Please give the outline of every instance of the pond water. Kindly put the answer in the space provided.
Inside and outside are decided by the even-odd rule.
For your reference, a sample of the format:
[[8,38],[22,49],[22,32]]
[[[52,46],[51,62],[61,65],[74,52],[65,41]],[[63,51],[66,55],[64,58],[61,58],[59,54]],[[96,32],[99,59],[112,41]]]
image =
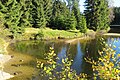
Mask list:
[[[79,74],[81,72],[88,73],[86,74],[92,75],[92,71],[91,64],[86,63],[84,59],[86,57],[90,57],[96,60],[99,56],[98,54],[98,50],[101,50],[102,48],[101,42],[100,42],[99,38],[95,38],[97,39],[87,40],[76,40],[75,42],[69,43],[65,43],[65,41],[24,41],[15,43],[10,45],[9,50],[10,54],[14,56],[13,59],[7,66],[9,66],[9,68],[7,67],[5,68],[7,72],[11,73],[11,74],[15,75],[15,77],[9,80],[39,80],[39,73],[36,67],[36,58],[42,61],[42,62],[46,62],[45,61],[44,59],[49,51],[49,48],[52,47],[53,47],[55,52],[59,58],[60,59],[55,62],[60,63],[61,63],[62,59],[68,57],[68,58],[73,60],[73,62],[71,68],[75,70],[76,70],[77,74]],[[116,50],[116,54],[119,54],[120,52],[120,38],[118,37],[108,37],[106,38],[105,39],[106,43],[111,44],[112,42],[112,45],[116,45],[116,48],[113,49]],[[15,72],[18,73],[16,76]],[[15,70],[10,70],[13,69]]]

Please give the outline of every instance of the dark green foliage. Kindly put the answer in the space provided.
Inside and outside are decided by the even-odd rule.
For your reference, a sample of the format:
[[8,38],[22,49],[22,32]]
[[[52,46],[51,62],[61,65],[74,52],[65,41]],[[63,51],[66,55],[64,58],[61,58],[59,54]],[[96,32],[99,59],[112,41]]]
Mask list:
[[51,10],[52,6],[52,0],[44,0],[46,1],[42,0],[33,0],[32,3],[32,9],[31,13],[32,17],[31,21],[32,27],[38,28],[45,27],[47,26],[45,25],[49,25],[50,20],[52,12],[52,8]]
[[53,28],[57,29],[61,29],[59,30],[64,29],[64,23],[65,19],[63,15],[60,15],[54,18],[52,18],[52,24]]
[[52,17],[56,17],[60,15],[62,15],[67,16],[69,13],[69,9],[67,7],[65,2],[61,2],[60,0],[56,0],[53,2],[53,6],[52,10],[53,8],[52,13]]
[[101,21],[99,25],[99,30],[106,29],[110,26],[110,16],[109,18],[110,14],[110,9],[108,7],[108,1],[106,0],[102,0],[100,6],[100,19]]
[[84,16],[84,15],[80,13],[79,5],[79,1],[81,0],[44,0],[1,0],[0,3],[0,22],[5,28],[9,29],[12,34],[14,35],[18,34],[22,34],[24,30],[24,28],[29,27],[38,28],[49,27],[62,30],[72,30],[77,29],[81,31],[79,32],[86,32],[86,21],[87,19],[88,28],[94,29],[95,30],[99,30],[108,28],[109,20],[109,16],[108,18],[109,12],[107,2],[106,0],[99,1],[97,0],[86,0],[86,12],[85,10],[86,20]]
[[76,25],[76,29],[80,30],[80,32],[86,32],[87,27],[86,24],[86,20],[84,16],[80,13],[79,4],[79,0],[73,0],[73,5],[72,10],[76,19],[77,23]]
[[52,5],[52,0],[43,0],[44,2],[43,6],[44,10],[44,15],[46,16],[44,16],[46,20],[46,26],[49,26],[50,24],[50,19],[52,16],[52,9],[53,3]]
[[65,30],[69,30],[72,29],[72,30],[76,29],[76,20],[74,16],[70,16],[66,17],[62,15],[58,15],[60,16],[54,17],[56,18],[52,20],[52,24],[53,24],[55,29]]
[[4,23],[5,28],[8,28],[13,35],[20,34],[22,33],[24,28],[27,27],[33,27],[38,28],[47,26],[45,25],[50,23],[48,23],[49,21],[51,16],[52,10],[51,11],[52,3],[51,5],[52,1],[53,0],[46,0],[48,1],[44,0],[46,1],[42,0],[8,0],[4,1],[0,1],[0,21],[3,25]]
[[55,28],[60,29],[68,30],[73,29],[73,30],[77,28],[77,29],[81,29],[81,28],[84,29],[81,25],[81,19],[80,15],[81,17],[79,6],[78,5],[79,1],[71,1],[73,0],[69,1],[71,0],[68,1],[68,5],[67,6],[65,2],[62,2],[58,0],[56,0],[55,2],[54,0],[53,6],[53,10],[51,22],[51,27]]
[[44,13],[45,13],[44,10],[43,6],[44,8],[43,3],[44,3],[43,0],[36,0],[32,1],[33,6],[32,4],[32,8],[33,7],[31,14],[32,14],[32,21],[31,22],[32,26],[37,28],[41,27],[45,27],[46,25],[46,21]]
[[3,15],[4,23],[5,27],[9,29],[10,31],[10,33],[11,31],[13,35],[21,34],[23,30],[22,29],[20,25],[19,27],[20,23],[20,20],[21,16],[23,13],[24,12],[20,9],[22,8],[21,5],[22,4],[20,4],[15,0],[10,0],[6,1],[3,2],[2,0],[0,4],[1,4],[1,13],[5,15]]
[[81,25],[80,23],[81,21],[81,16],[79,6],[79,2],[75,0],[74,0],[72,10],[76,19],[77,23],[76,28],[79,29],[80,29]]
[[112,23],[110,24],[115,25],[120,25],[120,7],[114,7],[114,13],[115,17]]
[[32,15],[31,14],[33,7],[32,9],[33,4],[32,6],[32,0],[22,0],[18,3],[20,3],[22,7],[21,10],[23,11],[23,15],[22,13],[20,20],[20,25],[18,26],[27,27],[31,27],[33,25],[29,22],[32,20]]
[[65,30],[67,29],[65,25],[65,21],[67,17],[68,19],[69,11],[69,10],[66,5],[65,2],[58,1],[54,1],[53,4],[53,9],[52,13],[51,22],[50,21],[51,25],[49,25],[53,28],[62,30],[66,29]]
[[109,26],[110,18],[109,20],[109,15],[108,2],[105,0],[100,1],[98,0],[86,0],[85,2],[86,6],[85,4],[86,7],[85,14],[87,22],[88,28],[92,29],[96,31],[97,30],[107,29]]
[[71,30],[69,29],[75,30],[76,28],[76,26],[77,22],[75,16],[72,15],[66,18],[64,24],[65,22],[65,30]]
[[79,32],[81,32],[85,33],[87,30],[86,18],[82,15],[81,16],[81,21],[79,22],[80,26],[80,27],[77,28],[81,31]]

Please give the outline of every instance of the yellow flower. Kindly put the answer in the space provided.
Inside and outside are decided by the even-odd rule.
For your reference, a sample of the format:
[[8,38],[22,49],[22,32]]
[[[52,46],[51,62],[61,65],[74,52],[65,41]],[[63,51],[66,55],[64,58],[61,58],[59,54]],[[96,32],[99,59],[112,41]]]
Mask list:
[[114,41],[114,38],[110,39],[113,41]]
[[119,57],[120,57],[120,54],[116,55]]
[[109,66],[113,67],[115,65],[111,62],[110,61]]

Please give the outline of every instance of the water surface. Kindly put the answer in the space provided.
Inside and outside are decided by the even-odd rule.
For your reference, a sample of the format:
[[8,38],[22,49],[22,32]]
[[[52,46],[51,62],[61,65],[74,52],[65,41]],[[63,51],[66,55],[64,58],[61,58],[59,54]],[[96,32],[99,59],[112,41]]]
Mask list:
[[[17,68],[19,68],[19,70],[21,70],[20,68],[25,69],[24,68],[27,70],[22,70],[21,72],[28,72],[32,74],[27,75],[23,77],[21,79],[27,80],[31,79],[36,80],[40,78],[35,74],[39,74],[39,73],[36,68],[36,58],[41,60],[41,61],[45,62],[45,60],[44,60],[46,56],[49,51],[49,48],[52,47],[54,48],[55,52],[59,58],[60,59],[55,62],[60,63],[62,63],[61,60],[67,57],[70,59],[74,60],[73,61],[71,68],[77,71],[75,72],[78,74],[82,72],[86,73],[90,75],[92,75],[92,71],[91,64],[85,62],[84,58],[87,57],[93,58],[95,61],[99,57],[98,50],[102,50],[102,46],[100,41],[99,38],[95,38],[97,39],[89,40],[78,40],[74,42],[70,43],[66,43],[63,41],[26,41],[18,42],[14,44],[11,44],[11,48],[9,49],[13,52],[10,54],[15,55],[16,55],[20,57],[20,53],[23,56],[29,56],[28,60],[24,60],[25,58],[24,59],[23,57],[24,62],[21,62],[21,66],[20,67],[11,66],[14,68],[15,67],[17,71],[18,70]],[[119,54],[120,52],[120,38],[118,37],[108,37],[106,38],[105,39],[106,43],[109,44],[116,45],[116,48],[112,48],[116,51],[116,54]],[[20,77],[24,75],[21,73],[19,76],[19,74],[13,79],[10,80],[16,80],[14,79],[20,80],[21,78],[18,77]],[[20,64],[19,60],[18,63],[13,63],[16,64]],[[12,73],[15,71],[11,71],[10,73]],[[32,72],[29,72],[31,71],[32,69]],[[35,73],[32,73],[33,71]],[[10,64],[12,64],[11,62]],[[9,69],[8,71],[9,73]],[[30,71],[29,70],[30,68]]]

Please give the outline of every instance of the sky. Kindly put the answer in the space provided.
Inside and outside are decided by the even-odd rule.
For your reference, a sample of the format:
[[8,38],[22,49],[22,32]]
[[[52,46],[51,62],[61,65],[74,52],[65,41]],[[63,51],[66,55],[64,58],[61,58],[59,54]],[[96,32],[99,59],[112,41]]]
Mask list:
[[[109,3],[113,3],[111,4],[116,7],[120,7],[120,0],[107,0],[109,1],[113,1]],[[84,8],[83,4],[84,5],[85,0],[80,0],[80,8],[81,12],[83,12],[85,8]]]

